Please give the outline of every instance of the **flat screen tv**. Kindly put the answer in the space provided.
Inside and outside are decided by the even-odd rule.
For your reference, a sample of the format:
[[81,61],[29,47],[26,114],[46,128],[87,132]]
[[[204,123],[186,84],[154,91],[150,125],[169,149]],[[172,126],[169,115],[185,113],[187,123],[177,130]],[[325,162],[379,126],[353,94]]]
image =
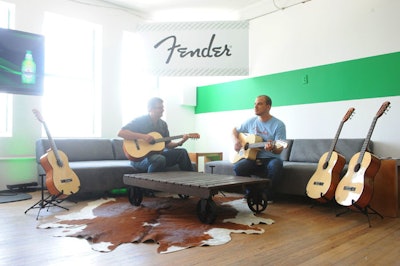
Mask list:
[[44,66],[44,36],[36,34],[20,31],[0,28],[0,92],[15,94],[38,95],[43,95]]

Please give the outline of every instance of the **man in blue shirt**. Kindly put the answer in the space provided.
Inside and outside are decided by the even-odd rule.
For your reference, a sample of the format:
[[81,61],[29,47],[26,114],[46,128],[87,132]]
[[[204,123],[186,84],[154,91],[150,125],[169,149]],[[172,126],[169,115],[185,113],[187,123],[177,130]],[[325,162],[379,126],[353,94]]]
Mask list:
[[255,98],[254,109],[256,116],[249,119],[239,126],[233,129],[234,144],[234,148],[238,153],[241,149],[243,144],[240,138],[240,133],[244,133],[253,134],[259,136],[265,144],[257,153],[255,160],[244,158],[234,164],[234,173],[239,176],[249,176],[254,175],[262,171],[267,178],[271,180],[271,185],[267,195],[269,200],[273,200],[274,194],[274,184],[281,173],[283,165],[283,162],[280,157],[283,147],[275,144],[275,141],[282,141],[286,140],[286,128],[283,122],[269,113],[272,105],[272,101],[270,97],[266,95],[261,95]]

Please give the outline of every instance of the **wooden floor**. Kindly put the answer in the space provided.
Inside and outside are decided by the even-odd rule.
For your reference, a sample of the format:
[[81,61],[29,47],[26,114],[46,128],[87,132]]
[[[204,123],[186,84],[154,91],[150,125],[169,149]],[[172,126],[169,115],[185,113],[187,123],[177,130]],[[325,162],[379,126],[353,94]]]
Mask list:
[[[168,254],[157,254],[155,243],[143,244],[126,244],[109,253],[101,253],[92,250],[86,240],[64,237],[53,237],[51,230],[36,229],[37,222],[36,217],[38,209],[34,209],[25,214],[23,213],[40,198],[40,192],[32,192],[33,199],[11,203],[0,204],[1,225],[0,230],[0,265],[122,265],[281,265],[400,265],[400,218],[386,218],[382,219],[375,215],[371,215],[371,229],[365,215],[353,212],[336,217],[337,210],[332,206],[326,206],[316,205],[312,207],[312,202],[305,198],[291,198],[279,199],[265,209],[265,216],[276,221],[274,225],[262,225],[266,232],[261,235],[255,235],[233,234],[230,242],[224,245],[211,247],[198,247]],[[60,209],[56,207],[42,210],[39,220],[52,213],[65,213]],[[63,206],[75,208],[74,203],[64,202]],[[79,201],[78,205],[86,204]]]

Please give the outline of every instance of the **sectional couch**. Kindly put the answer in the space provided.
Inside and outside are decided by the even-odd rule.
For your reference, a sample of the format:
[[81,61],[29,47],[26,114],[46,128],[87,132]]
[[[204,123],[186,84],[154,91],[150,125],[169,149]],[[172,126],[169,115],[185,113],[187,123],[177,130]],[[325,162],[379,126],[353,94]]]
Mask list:
[[[122,147],[122,140],[118,139],[92,138],[81,138],[77,139],[54,139],[57,149],[63,151],[68,157],[70,167],[77,175],[81,184],[80,189],[74,196],[78,197],[99,194],[111,191],[113,189],[125,187],[122,178],[124,173],[134,173],[135,169],[131,167],[129,162],[123,152]],[[40,139],[36,141],[36,157],[38,172],[39,176],[45,173],[43,168],[40,163],[40,157],[45,154],[50,147],[48,139]]]
[[[64,139],[54,139],[57,149],[62,151],[67,155],[69,163],[69,167],[75,172],[79,179],[81,185],[79,191],[70,198],[83,198],[99,196],[108,193],[115,189],[124,188],[127,186],[123,183],[123,175],[139,172],[131,166],[129,161],[125,155],[122,147],[123,143],[123,139],[89,138]],[[45,174],[44,170],[40,163],[40,157],[45,154],[50,147],[49,139],[40,139],[36,141],[36,157],[39,180],[40,185],[41,181],[40,175]],[[168,170],[178,170],[177,165]]]
[[[288,139],[288,147],[280,154],[283,161],[283,172],[281,178],[276,182],[275,186],[277,193],[296,195],[306,195],[306,187],[309,180],[316,170],[320,157],[331,149],[333,139]],[[360,139],[339,139],[336,145],[336,151],[344,156],[346,160],[346,164],[342,173],[342,177],[347,170],[348,163],[353,155],[360,152],[364,143],[364,139]],[[209,173],[234,175],[233,166],[232,162],[226,161],[214,161],[206,163],[205,168],[205,172]],[[373,142],[369,141],[368,150],[373,153]]]

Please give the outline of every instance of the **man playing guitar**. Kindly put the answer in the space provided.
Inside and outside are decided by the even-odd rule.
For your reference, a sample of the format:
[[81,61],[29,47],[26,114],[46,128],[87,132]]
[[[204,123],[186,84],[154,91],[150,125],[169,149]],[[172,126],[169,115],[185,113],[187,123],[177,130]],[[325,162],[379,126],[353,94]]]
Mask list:
[[[186,149],[181,148],[175,149],[181,145],[191,136],[182,134],[180,142],[174,142],[170,141],[167,123],[161,119],[164,109],[163,100],[159,98],[151,98],[148,103],[148,114],[137,118],[133,120],[126,125],[119,131],[118,136],[129,142],[132,148],[137,152],[141,152],[149,147],[159,147],[155,145],[157,141],[154,136],[154,134],[158,135],[163,138],[161,149],[135,158],[135,156],[131,157],[129,154],[129,150],[126,151],[128,158],[131,159],[131,165],[135,168],[142,172],[161,172],[167,170],[165,168],[178,164],[180,170],[187,171],[193,171],[193,167],[187,152]],[[124,145],[125,150],[127,145]]]
[[234,171],[237,176],[250,176],[261,170],[272,183],[267,196],[269,200],[273,200],[274,194],[274,183],[281,173],[283,163],[280,157],[283,147],[279,147],[273,142],[279,140],[286,140],[286,128],[283,122],[270,114],[270,110],[272,105],[272,101],[270,97],[265,95],[261,95],[256,97],[254,105],[255,116],[249,119],[239,126],[233,129],[234,145],[234,149],[238,152],[242,147],[242,143],[240,137],[240,133],[248,133],[256,135],[262,138],[265,143],[265,146],[257,152],[256,160],[247,159],[249,158],[242,159],[234,164]]

